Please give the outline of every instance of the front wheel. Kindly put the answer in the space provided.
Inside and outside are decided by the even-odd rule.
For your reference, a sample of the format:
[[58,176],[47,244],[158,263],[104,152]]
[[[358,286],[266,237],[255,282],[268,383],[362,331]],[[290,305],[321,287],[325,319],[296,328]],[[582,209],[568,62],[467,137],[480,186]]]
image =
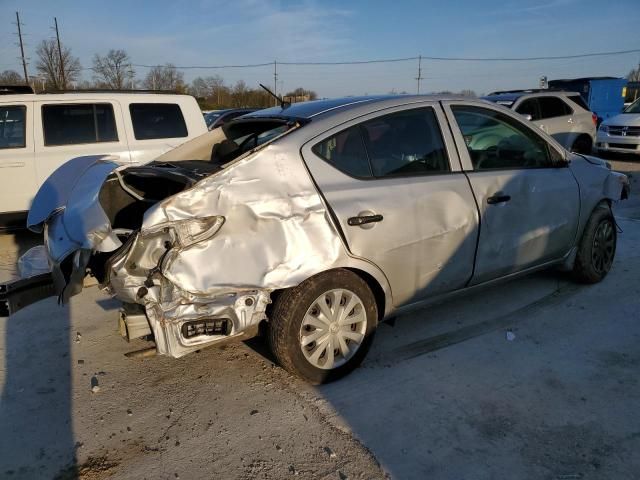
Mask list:
[[593,212],[587,223],[580,242],[573,271],[574,278],[578,281],[584,283],[597,283],[605,277],[611,268],[614,259],[617,243],[617,235],[614,217],[609,206],[601,203]]
[[279,364],[292,373],[314,384],[327,383],[348,374],[362,362],[372,343],[378,316],[375,298],[365,281],[350,270],[337,269],[314,276],[298,286],[282,292],[275,302],[269,321],[268,338],[271,349]]

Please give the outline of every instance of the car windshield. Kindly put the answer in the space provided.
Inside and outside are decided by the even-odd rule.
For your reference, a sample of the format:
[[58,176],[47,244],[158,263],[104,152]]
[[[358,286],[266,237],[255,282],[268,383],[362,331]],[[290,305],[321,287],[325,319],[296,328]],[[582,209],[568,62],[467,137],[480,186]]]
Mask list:
[[624,113],[636,114],[640,113],[640,98],[626,108],[623,112]]
[[223,113],[216,112],[212,112],[205,115],[205,120],[206,124],[208,127],[212,125],[222,114]]

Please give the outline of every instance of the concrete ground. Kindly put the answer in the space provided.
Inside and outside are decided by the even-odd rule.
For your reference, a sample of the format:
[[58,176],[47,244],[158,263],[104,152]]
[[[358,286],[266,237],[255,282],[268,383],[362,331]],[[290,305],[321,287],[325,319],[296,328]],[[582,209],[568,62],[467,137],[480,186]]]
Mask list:
[[[640,366],[640,252],[640,195],[616,209],[620,229],[617,257],[612,272],[602,283],[592,286],[574,285],[563,274],[538,274],[399,318],[394,325],[381,325],[373,348],[362,367],[341,381],[322,387],[308,386],[275,366],[259,340],[222,349],[210,348],[177,360],[159,357],[135,361],[123,353],[147,346],[143,340],[128,344],[116,332],[117,303],[92,287],[61,308],[53,298],[30,307],[8,320],[0,318],[0,477],[9,479],[202,478],[425,479],[633,479],[640,473],[640,386],[637,379]],[[36,240],[29,238],[0,237],[0,279],[13,275],[16,255]],[[620,160],[614,168],[640,175],[639,164]],[[635,193],[640,188],[633,176]]]

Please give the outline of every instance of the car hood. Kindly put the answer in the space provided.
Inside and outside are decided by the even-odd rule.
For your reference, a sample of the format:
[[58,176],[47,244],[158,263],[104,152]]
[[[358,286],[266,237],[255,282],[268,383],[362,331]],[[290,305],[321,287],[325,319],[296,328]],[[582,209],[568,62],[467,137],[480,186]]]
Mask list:
[[613,125],[618,126],[640,126],[640,114],[630,113],[622,113],[608,119],[601,123],[607,126]]

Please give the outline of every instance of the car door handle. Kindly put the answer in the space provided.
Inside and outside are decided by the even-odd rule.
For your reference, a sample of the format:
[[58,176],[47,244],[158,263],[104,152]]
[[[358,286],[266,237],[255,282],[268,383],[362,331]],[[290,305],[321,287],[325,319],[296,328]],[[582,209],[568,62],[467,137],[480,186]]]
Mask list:
[[359,226],[371,223],[380,222],[383,220],[383,216],[379,214],[372,215],[368,215],[356,216],[348,218],[347,222],[349,226]]
[[487,198],[487,203],[490,204],[495,204],[502,203],[510,201],[511,197],[510,195],[506,195],[501,193],[498,193],[494,195]]

